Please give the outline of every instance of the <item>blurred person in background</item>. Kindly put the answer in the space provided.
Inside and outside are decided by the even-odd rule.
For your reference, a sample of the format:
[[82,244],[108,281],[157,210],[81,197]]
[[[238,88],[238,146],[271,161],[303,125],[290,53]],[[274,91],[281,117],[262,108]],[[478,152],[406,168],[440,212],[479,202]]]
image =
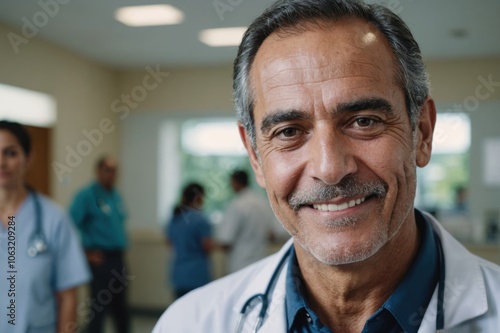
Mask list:
[[455,201],[454,210],[457,212],[466,213],[468,212],[467,193],[467,188],[463,186],[457,186],[455,189]]
[[76,332],[77,287],[90,280],[90,273],[77,235],[69,218],[60,207],[50,200],[25,184],[24,177],[32,159],[31,139],[26,129],[18,123],[1,120],[0,125],[0,256],[2,279],[0,286],[0,332],[24,333],[29,332],[51,333],[58,332],[71,333]]
[[[126,214],[123,201],[115,186],[117,171],[117,163],[113,158],[106,156],[98,160],[96,167],[96,180],[79,191],[76,195],[70,207],[70,213],[80,232],[83,245],[93,276],[91,287],[91,298],[96,300],[97,304],[92,309],[89,318],[88,333],[102,333],[106,313],[111,312],[117,333],[129,333],[129,312],[126,297],[126,288],[128,284],[124,256],[127,245],[127,239],[125,227]],[[101,294],[108,290],[106,298]]]
[[170,269],[171,276],[171,280],[176,298],[180,298],[188,292],[206,284],[212,280],[211,268],[209,255],[213,248],[211,225],[206,217],[202,214],[201,209],[204,202],[205,190],[199,183],[190,183],[183,188],[181,202],[175,208],[172,217],[167,226],[165,231],[167,239],[167,244],[173,248],[173,256]]
[[222,248],[227,252],[227,263],[226,267],[229,273],[234,272],[255,262],[263,258],[268,254],[267,249],[270,239],[274,237],[274,226],[280,226],[274,215],[266,198],[250,188],[248,174],[245,170],[235,170],[230,177],[230,184],[236,196],[227,208],[222,222],[217,231],[217,241]]

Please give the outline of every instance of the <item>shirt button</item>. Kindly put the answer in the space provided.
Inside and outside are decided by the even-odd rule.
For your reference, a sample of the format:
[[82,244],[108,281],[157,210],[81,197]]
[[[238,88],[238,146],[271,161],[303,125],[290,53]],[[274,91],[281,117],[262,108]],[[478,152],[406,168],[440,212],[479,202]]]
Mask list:
[[312,320],[308,312],[306,312],[306,318],[308,322],[308,323],[312,323]]

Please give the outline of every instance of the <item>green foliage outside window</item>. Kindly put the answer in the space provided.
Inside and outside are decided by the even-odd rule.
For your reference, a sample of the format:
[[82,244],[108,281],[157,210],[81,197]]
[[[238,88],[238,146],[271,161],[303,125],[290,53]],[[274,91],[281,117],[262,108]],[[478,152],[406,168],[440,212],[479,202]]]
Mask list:
[[194,181],[198,182],[204,186],[206,191],[204,211],[210,214],[215,211],[224,211],[227,204],[232,198],[234,194],[229,182],[230,176],[233,170],[241,168],[247,170],[252,182],[251,168],[247,156],[215,156],[211,155],[207,156],[193,155],[182,152],[182,184],[184,185],[190,182]]
[[455,190],[459,187],[467,187],[469,179],[469,153],[462,153],[460,154],[434,154],[428,166],[419,170],[419,187],[421,190],[421,202],[426,208],[451,209],[455,206]]

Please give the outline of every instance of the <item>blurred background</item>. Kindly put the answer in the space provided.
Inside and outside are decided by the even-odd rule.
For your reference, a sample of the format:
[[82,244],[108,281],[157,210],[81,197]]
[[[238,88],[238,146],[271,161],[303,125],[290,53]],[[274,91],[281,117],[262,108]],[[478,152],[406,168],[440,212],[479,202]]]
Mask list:
[[[130,283],[129,301],[134,313],[134,332],[149,331],[159,315],[173,300],[167,277],[167,265],[170,253],[164,242],[163,229],[179,196],[181,185],[193,180],[203,183],[207,190],[204,211],[216,228],[233,193],[229,185],[229,175],[236,167],[251,170],[237,132],[232,101],[232,64],[243,29],[273,1],[267,0],[193,0],[186,1],[119,0],[5,0],[0,2],[0,117],[9,118],[29,125],[35,142],[35,163],[30,173],[31,184],[67,208],[76,190],[93,178],[95,160],[103,154],[113,154],[119,161],[118,187],[123,195],[129,214],[127,230],[130,241],[127,260],[133,278]],[[417,206],[436,214],[446,228],[474,252],[499,263],[500,185],[500,0],[389,0],[380,1],[401,15],[420,44],[430,76],[433,97],[437,103],[439,113],[431,164],[418,173]],[[149,13],[131,14],[119,8],[140,5],[161,5]],[[223,254],[216,251],[212,257],[217,277],[225,273]]]

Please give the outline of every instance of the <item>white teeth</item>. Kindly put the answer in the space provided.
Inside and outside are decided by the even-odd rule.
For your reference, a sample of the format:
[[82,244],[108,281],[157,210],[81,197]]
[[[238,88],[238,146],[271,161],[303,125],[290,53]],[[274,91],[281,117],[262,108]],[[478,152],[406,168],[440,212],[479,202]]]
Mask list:
[[346,202],[344,203],[343,203],[339,205],[338,206],[338,210],[343,210],[348,208],[348,203]]
[[313,207],[318,210],[323,211],[338,211],[353,207],[360,204],[365,201],[365,198],[362,198],[358,199],[354,199],[343,203],[338,205],[334,204],[314,204]]

